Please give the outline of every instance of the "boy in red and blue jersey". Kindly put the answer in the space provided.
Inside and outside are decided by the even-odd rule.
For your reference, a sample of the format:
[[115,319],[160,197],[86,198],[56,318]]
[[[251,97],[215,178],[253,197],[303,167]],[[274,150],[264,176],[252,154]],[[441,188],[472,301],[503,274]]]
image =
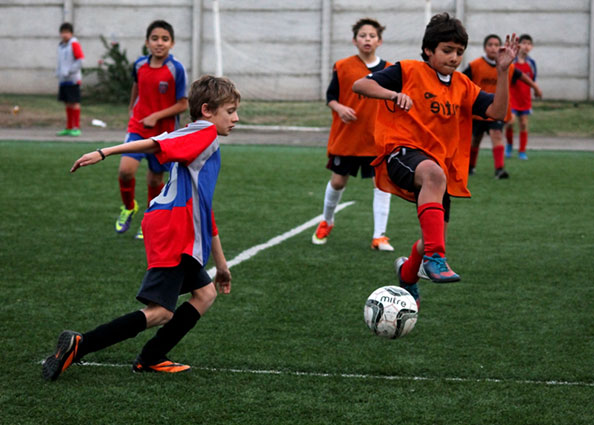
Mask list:
[[[174,34],[173,27],[165,21],[159,20],[151,23],[146,31],[146,45],[150,52],[149,56],[143,56],[135,61],[132,73],[134,80],[129,104],[130,117],[125,141],[128,142],[149,138],[165,132],[171,132],[179,127],[179,114],[188,108],[186,74],[185,67],[168,52],[174,45]],[[145,157],[148,162],[147,182],[148,190],[147,203],[159,194],[163,186],[163,173],[169,170],[151,154],[126,154],[121,157],[118,173],[120,192],[123,203],[120,214],[115,224],[115,232],[122,233],[128,230],[132,219],[138,210],[138,205],[135,199],[135,177],[140,161]],[[136,234],[137,239],[143,239],[142,228]]]
[[[166,355],[195,325],[211,306],[219,292],[227,294],[231,289],[231,275],[224,256],[212,210],[212,200],[221,162],[218,136],[227,136],[238,121],[237,109],[241,96],[231,81],[225,78],[204,76],[192,84],[189,98],[191,118],[195,121],[182,129],[150,138],[101,149],[85,154],[74,163],[71,173],[79,168],[100,162],[108,156],[126,153],[154,154],[160,164],[171,163],[169,180],[159,195],[152,200],[142,222],[148,267],[136,298],[147,306],[143,309],[124,315],[83,334],[72,331],[64,331],[60,334],[55,352],[41,366],[44,379],[54,380],[74,362],[86,355],[133,337],[148,328],[163,325],[145,345],[132,365],[133,372],[159,372],[174,373],[189,370],[190,366],[170,361]],[[204,269],[212,250],[216,273],[213,283]],[[175,309],[179,294],[191,292],[191,298]]]
[[519,123],[519,143],[518,158],[524,160],[528,159],[526,152],[528,140],[528,125],[529,117],[532,112],[532,104],[531,89],[534,89],[534,93],[537,98],[542,98],[542,92],[540,88],[536,83],[537,71],[536,62],[528,55],[533,47],[533,41],[530,35],[526,34],[522,34],[519,38],[520,42],[520,49],[514,64],[516,68],[531,79],[535,83],[531,86],[524,81],[520,81],[511,85],[510,90],[512,117],[506,127],[506,157],[511,157],[513,150],[513,125],[517,116]]
[[73,27],[71,23],[65,22],[59,28],[61,40],[58,47],[58,60],[56,74],[59,80],[59,87],[58,100],[65,103],[66,117],[66,128],[57,133],[58,136],[80,136],[80,111],[81,93],[80,89],[82,77],[82,64],[84,56],[81,46],[77,39],[73,34]]

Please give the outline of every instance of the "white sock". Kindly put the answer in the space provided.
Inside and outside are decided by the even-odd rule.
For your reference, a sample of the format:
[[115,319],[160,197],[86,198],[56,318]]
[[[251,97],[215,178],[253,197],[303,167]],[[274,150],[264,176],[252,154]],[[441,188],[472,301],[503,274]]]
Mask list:
[[340,190],[335,190],[329,181],[326,188],[325,195],[323,213],[324,220],[330,225],[332,225],[334,221],[334,214],[336,207],[340,201],[344,188]]
[[377,188],[374,188],[373,208],[374,222],[374,232],[373,239],[381,237],[385,235],[389,213],[390,207],[390,201],[391,197],[390,193],[384,192]]

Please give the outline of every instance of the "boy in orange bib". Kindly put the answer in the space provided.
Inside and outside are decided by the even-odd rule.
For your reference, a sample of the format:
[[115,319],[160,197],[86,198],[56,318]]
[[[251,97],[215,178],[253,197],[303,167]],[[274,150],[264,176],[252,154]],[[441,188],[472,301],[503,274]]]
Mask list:
[[[377,21],[367,18],[359,20],[353,27],[353,44],[358,48],[358,54],[338,61],[334,64],[333,77],[327,91],[327,105],[332,111],[333,120],[327,147],[328,159],[327,168],[332,171],[332,176],[326,187],[323,211],[323,218],[312,237],[312,243],[318,245],[325,244],[334,225],[334,214],[350,176],[356,176],[360,167],[362,179],[373,177],[374,169],[370,164],[375,159],[374,124],[379,101],[354,94],[351,87],[355,81],[371,72],[382,70],[390,64],[375,55],[375,51],[382,44],[382,33],[384,29]],[[371,248],[382,251],[394,251],[385,234],[390,206],[390,194],[374,187],[373,213],[374,217],[374,231]]]
[[505,43],[497,52],[497,86],[494,94],[484,92],[462,73],[456,72],[468,43],[468,36],[461,22],[445,13],[432,17],[426,28],[422,45],[422,56],[425,61],[407,60],[401,61],[386,69],[372,74],[355,82],[353,89],[357,94],[385,100],[378,110],[375,132],[375,138],[378,157],[373,164],[376,168],[376,186],[416,203],[422,238],[414,243],[409,257],[398,257],[395,265],[400,284],[419,301],[418,278],[424,276],[437,283],[458,282],[461,277],[451,269],[446,260],[445,251],[445,236],[450,211],[450,196],[471,197],[467,186],[469,157],[473,115],[503,120],[507,111],[509,86],[508,77],[509,67],[518,52],[518,42],[515,34],[506,37]]

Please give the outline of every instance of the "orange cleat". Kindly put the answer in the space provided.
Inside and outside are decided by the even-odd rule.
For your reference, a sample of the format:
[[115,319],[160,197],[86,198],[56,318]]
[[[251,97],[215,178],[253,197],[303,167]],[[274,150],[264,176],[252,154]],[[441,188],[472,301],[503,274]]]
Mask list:
[[325,221],[321,221],[312,237],[312,243],[316,245],[321,245],[325,244],[330,233],[334,225],[330,225]]
[[371,247],[373,250],[386,251],[394,251],[394,249],[391,244],[390,246],[389,239],[389,238],[385,236],[380,237],[372,239]]

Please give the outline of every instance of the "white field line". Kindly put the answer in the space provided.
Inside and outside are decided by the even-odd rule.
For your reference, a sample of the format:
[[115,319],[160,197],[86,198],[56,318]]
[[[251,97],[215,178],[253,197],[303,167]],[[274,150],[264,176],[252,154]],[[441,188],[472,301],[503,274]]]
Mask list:
[[[264,243],[252,247],[242,252],[231,260],[227,262],[229,268],[249,259],[261,251],[279,244],[288,239],[310,228],[315,226],[324,218],[320,215],[282,234],[275,237]],[[349,201],[338,205],[335,211],[336,213],[347,207],[353,205],[356,201]],[[214,267],[208,270],[209,277],[213,278],[217,270]]]
[[[526,380],[495,378],[477,378],[443,377],[410,376],[394,375],[377,375],[346,373],[302,372],[304,371],[274,370],[268,370],[228,368],[198,367],[192,366],[192,369],[216,373],[252,374],[259,375],[292,376],[298,376],[318,378],[337,378],[350,379],[373,380],[400,381],[424,381],[433,382],[437,381],[448,382],[473,383],[496,383],[526,385],[567,386],[573,386],[594,387],[594,382],[579,382],[551,380]],[[114,367],[131,368],[131,364],[116,364],[92,362],[83,362],[78,366],[105,367]]]

